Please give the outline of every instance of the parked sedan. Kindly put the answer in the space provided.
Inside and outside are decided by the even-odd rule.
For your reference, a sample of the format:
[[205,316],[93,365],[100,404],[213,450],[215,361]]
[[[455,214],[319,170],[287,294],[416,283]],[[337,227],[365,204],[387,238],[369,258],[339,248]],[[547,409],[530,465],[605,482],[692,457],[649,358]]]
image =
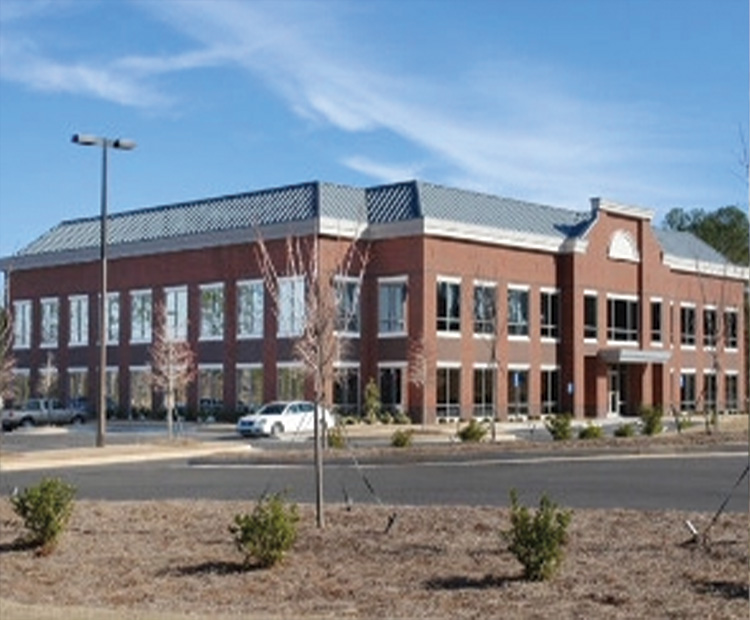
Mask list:
[[[315,407],[314,403],[307,401],[277,401],[266,404],[255,412],[244,416],[239,419],[237,425],[237,432],[244,437],[271,436],[276,436],[286,433],[310,433],[314,432]],[[335,419],[329,411],[321,407],[323,428],[329,428],[335,425]]]

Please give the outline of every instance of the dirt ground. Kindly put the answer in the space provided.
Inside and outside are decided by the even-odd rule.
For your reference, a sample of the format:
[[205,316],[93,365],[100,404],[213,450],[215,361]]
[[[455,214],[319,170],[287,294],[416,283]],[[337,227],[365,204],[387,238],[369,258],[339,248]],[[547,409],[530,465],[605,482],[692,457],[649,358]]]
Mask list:
[[[548,583],[532,583],[522,580],[521,566],[500,540],[499,532],[509,526],[508,510],[485,507],[328,507],[326,529],[316,529],[313,508],[303,505],[299,541],[281,564],[269,570],[245,570],[228,528],[235,514],[252,510],[248,503],[203,501],[135,502],[77,502],[73,519],[56,552],[43,558],[16,544],[24,529],[5,498],[0,503],[0,607],[4,620],[27,618],[170,619],[185,616],[199,618],[420,618],[443,619],[494,618],[748,618],[748,528],[746,515],[723,515],[712,529],[710,546],[686,544],[690,535],[684,524],[686,518],[702,530],[712,515],[657,512],[575,510],[566,558],[558,575]],[[386,526],[392,514],[397,518],[387,534]]]

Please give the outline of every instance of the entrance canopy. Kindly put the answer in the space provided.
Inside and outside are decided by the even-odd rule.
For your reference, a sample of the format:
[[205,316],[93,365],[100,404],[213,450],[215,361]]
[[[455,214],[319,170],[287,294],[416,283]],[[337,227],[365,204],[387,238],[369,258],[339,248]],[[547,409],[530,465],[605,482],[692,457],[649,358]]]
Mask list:
[[601,359],[610,364],[647,364],[651,363],[658,364],[662,364],[668,361],[671,356],[671,352],[660,350],[646,350],[634,348],[626,348],[612,348],[599,350],[598,354]]

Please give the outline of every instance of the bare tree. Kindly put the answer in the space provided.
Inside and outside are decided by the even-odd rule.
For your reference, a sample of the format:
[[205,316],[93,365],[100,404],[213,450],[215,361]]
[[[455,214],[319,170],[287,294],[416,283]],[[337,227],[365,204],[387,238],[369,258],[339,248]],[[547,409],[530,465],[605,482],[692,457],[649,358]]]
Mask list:
[[187,341],[176,339],[168,327],[166,309],[163,303],[158,303],[154,310],[154,342],[149,351],[151,360],[150,382],[153,387],[164,394],[166,410],[167,429],[169,438],[173,438],[173,422],[175,410],[176,396],[184,391],[195,378],[196,374],[196,357]]
[[10,311],[6,308],[0,308],[0,408],[2,408],[5,399],[9,399],[13,396],[15,360],[12,354],[13,339],[14,337],[12,316]]
[[57,387],[57,370],[54,364],[54,356],[51,352],[47,352],[46,361],[44,367],[42,368],[38,383],[38,390],[42,397],[49,399],[56,393]]
[[[348,342],[338,334],[358,310],[361,285],[368,259],[368,248],[363,246],[357,233],[335,259],[329,254],[321,256],[319,238],[286,237],[283,265],[277,265],[261,233],[257,231],[257,259],[260,265],[264,283],[273,301],[273,309],[278,320],[287,320],[283,303],[289,301],[282,290],[286,278],[301,283],[304,297],[300,305],[304,316],[294,316],[294,355],[302,363],[305,375],[313,384],[315,408],[314,435],[314,452],[316,483],[316,524],[322,528],[325,524],[322,500],[323,495],[321,406],[331,403],[326,391],[335,379],[335,362],[345,355]],[[355,283],[355,299],[347,300],[346,283]]]

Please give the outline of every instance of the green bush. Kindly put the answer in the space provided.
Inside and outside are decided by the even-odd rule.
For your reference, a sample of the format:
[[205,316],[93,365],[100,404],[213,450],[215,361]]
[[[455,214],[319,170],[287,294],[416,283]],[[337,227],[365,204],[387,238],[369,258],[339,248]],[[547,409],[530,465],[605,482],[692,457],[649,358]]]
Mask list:
[[413,443],[413,439],[414,431],[410,429],[397,429],[391,436],[391,446],[399,448],[406,447],[410,447]]
[[364,409],[364,421],[368,424],[373,424],[378,420],[382,407],[380,390],[377,384],[373,378],[370,378],[365,388]]
[[631,437],[635,435],[635,429],[633,423],[625,423],[617,427],[614,431],[614,437]]
[[52,552],[56,546],[71,517],[74,505],[75,487],[55,478],[44,478],[39,484],[25,489],[10,499],[14,511],[23,521],[30,533],[26,539],[29,544],[39,548],[40,552],[45,555]]
[[591,423],[590,422],[587,426],[580,429],[578,434],[578,438],[583,440],[590,439],[598,439],[604,437],[604,432],[602,427]]
[[396,411],[393,415],[393,421],[395,424],[402,425],[410,424],[411,420],[407,414],[401,411]]
[[473,443],[480,442],[484,439],[487,434],[488,430],[485,424],[479,422],[475,419],[471,419],[467,425],[458,431],[458,436],[461,441]]
[[260,499],[251,514],[235,514],[234,524],[230,529],[237,547],[245,556],[245,566],[249,567],[254,559],[260,568],[269,568],[279,562],[296,541],[299,516],[296,504],[288,503],[282,493],[277,493],[270,496],[265,496]]
[[337,425],[332,428],[328,432],[327,437],[327,441],[328,447],[335,449],[342,449],[346,447],[346,437],[342,426]]
[[567,414],[557,414],[549,416],[545,421],[545,427],[552,436],[553,440],[558,441],[567,440],[572,437],[572,415],[565,413]]
[[562,562],[564,555],[564,547],[568,541],[567,530],[573,514],[569,511],[559,510],[556,504],[543,494],[538,509],[533,516],[525,506],[519,505],[517,490],[512,489],[510,493],[511,503],[511,529],[503,532],[502,536],[508,544],[508,548],[523,565],[525,578],[534,581],[542,581],[551,578]]
[[642,424],[641,431],[643,435],[652,436],[658,434],[663,430],[662,421],[663,413],[660,408],[646,407],[641,410],[640,417]]

